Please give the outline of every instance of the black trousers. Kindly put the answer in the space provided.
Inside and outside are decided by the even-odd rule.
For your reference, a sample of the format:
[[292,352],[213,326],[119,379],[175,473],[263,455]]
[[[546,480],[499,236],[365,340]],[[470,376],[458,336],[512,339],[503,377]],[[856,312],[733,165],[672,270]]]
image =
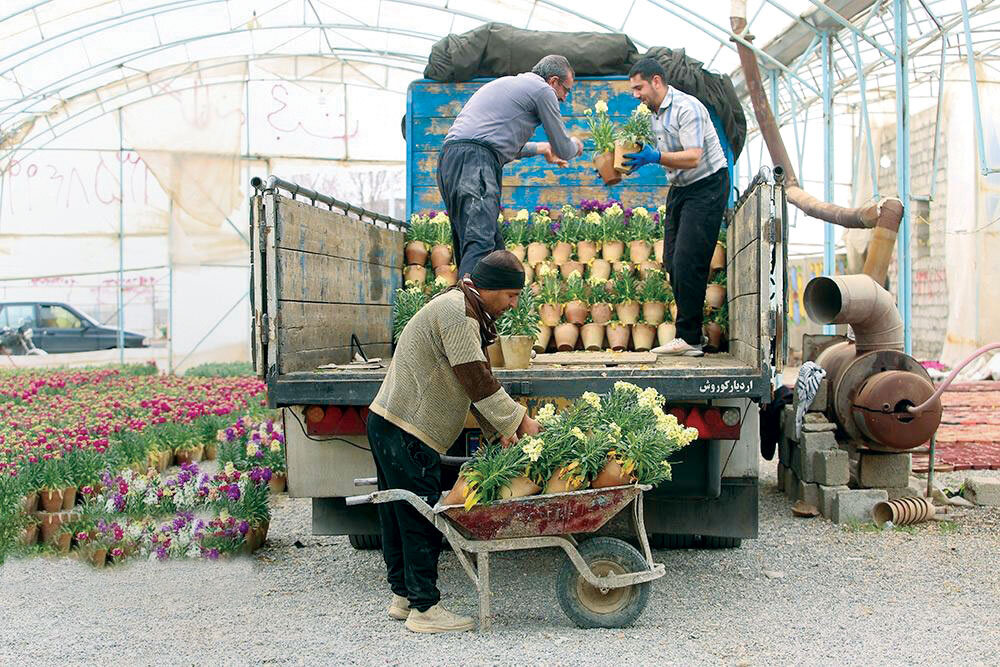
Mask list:
[[[435,528],[408,503],[400,501],[376,505],[381,525],[383,555],[387,569],[387,578],[392,592],[409,600],[411,607],[423,612],[440,601],[440,593],[437,587],[438,566],[442,537],[441,533]],[[379,489],[405,489],[427,498],[432,506],[440,496],[441,482],[441,466],[439,454],[416,438],[375,413],[370,413],[367,422],[367,434],[376,467]]]
[[671,285],[677,305],[676,335],[692,345],[701,344],[704,303],[711,259],[721,226],[729,192],[728,169],[724,168],[688,186],[671,186],[666,202],[664,257],[664,268],[669,273]]
[[502,167],[495,151],[486,144],[469,140],[453,140],[445,143],[440,156],[437,175],[438,187],[451,221],[454,252],[460,278],[471,272],[478,261],[491,252],[505,247],[498,222],[501,189]]

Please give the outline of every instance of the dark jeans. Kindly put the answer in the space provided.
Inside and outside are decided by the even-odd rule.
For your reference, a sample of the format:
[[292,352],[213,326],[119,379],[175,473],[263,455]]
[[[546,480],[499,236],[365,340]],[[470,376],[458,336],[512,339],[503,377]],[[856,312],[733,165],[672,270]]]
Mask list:
[[[381,526],[383,555],[387,569],[387,578],[392,592],[409,600],[411,607],[423,612],[440,601],[440,593],[436,585],[442,536],[410,503],[399,502],[377,504]],[[440,496],[441,482],[441,467],[439,454],[416,438],[375,413],[370,413],[367,422],[368,439],[376,466],[379,489],[405,489],[427,498],[432,506]]]
[[485,144],[466,140],[453,140],[445,143],[440,156],[437,177],[438,187],[451,221],[454,252],[460,278],[471,272],[480,259],[491,252],[505,247],[498,223],[501,187],[502,167],[494,150]]
[[717,241],[728,197],[729,178],[727,169],[723,168],[713,174],[686,186],[671,186],[666,202],[664,257],[664,268],[668,272],[677,307],[676,335],[692,345],[701,344],[704,302],[712,255]]

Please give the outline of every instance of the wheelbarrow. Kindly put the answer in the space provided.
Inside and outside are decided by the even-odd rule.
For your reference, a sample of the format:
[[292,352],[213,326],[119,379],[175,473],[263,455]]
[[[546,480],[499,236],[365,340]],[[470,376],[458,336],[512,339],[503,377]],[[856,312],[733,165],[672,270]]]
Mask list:
[[[644,526],[642,498],[649,485],[629,485],[508,499],[475,506],[468,511],[461,505],[430,505],[427,500],[407,490],[391,489],[345,499],[347,505],[403,501],[411,504],[444,535],[468,576],[479,590],[479,631],[488,630],[491,616],[490,553],[555,547],[563,549],[567,557],[556,579],[556,595],[563,612],[580,628],[616,628],[628,626],[638,618],[648,602],[651,581],[665,575],[665,565],[654,562]],[[596,536],[579,542],[575,537],[595,532],[627,507],[631,507],[632,518],[641,551],[625,541],[614,537]],[[355,479],[355,485],[374,484],[375,479]]]

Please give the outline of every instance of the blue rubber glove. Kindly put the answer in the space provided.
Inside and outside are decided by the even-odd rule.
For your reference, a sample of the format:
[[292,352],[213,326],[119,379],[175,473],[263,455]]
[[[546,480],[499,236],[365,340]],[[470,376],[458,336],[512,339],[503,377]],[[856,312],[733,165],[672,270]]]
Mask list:
[[645,145],[638,153],[630,153],[623,155],[623,164],[632,171],[642,166],[649,164],[658,164],[661,156],[659,151],[654,148],[650,145]]

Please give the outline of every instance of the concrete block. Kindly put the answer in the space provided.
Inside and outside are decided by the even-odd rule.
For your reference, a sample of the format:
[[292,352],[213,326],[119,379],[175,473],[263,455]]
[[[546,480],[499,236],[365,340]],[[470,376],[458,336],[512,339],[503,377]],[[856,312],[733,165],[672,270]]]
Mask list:
[[825,518],[832,519],[833,505],[834,501],[840,491],[845,491],[849,490],[846,485],[830,486],[819,484],[818,489],[820,504],[818,507]]
[[816,452],[832,450],[837,448],[837,443],[832,434],[827,432],[819,433],[809,433],[803,432],[802,441],[792,455],[792,467],[801,480],[812,483],[817,482],[813,466],[813,457]]
[[814,451],[818,451],[831,449],[835,449],[839,446],[833,434],[829,432],[819,432],[817,433],[803,433],[803,444]]
[[[813,400],[807,408],[807,412],[820,412],[826,409],[828,401],[828,383],[825,377],[821,383]],[[796,391],[793,400],[792,405],[796,410],[800,402],[798,391]]]
[[820,507],[819,485],[818,484],[800,481],[798,485],[798,498],[811,505],[818,508]]
[[859,453],[857,476],[859,485],[864,488],[901,488],[908,486],[911,469],[911,456],[907,453],[888,453],[865,451]]
[[795,446],[795,443],[787,437],[783,432],[779,438],[778,449],[779,462],[786,467],[791,467],[792,451]]
[[923,493],[916,492],[908,486],[909,487],[895,487],[884,489],[887,493],[889,500],[897,500],[901,498],[912,497],[923,497]]
[[816,483],[828,486],[835,486],[846,485],[850,479],[849,462],[849,457],[846,451],[838,449],[831,449],[813,453],[813,476]]
[[785,473],[784,493],[793,501],[797,500],[797,493],[799,480],[792,469],[786,467]]
[[793,405],[789,404],[784,406],[782,413],[782,433],[787,436],[788,439],[794,442],[798,440],[795,435],[795,411]]
[[970,477],[965,480],[963,496],[968,500],[978,505],[997,507],[1000,506],[1000,481],[988,480]]
[[833,433],[836,429],[836,425],[830,422],[825,421],[821,422],[805,422],[802,429],[803,433],[818,432],[829,432]]
[[779,492],[784,492],[785,472],[785,467],[779,462],[777,466],[777,488]]
[[872,510],[877,502],[884,502],[888,500],[888,495],[884,489],[859,489],[855,490],[842,490],[837,493],[832,505],[832,519],[834,523],[844,523],[852,520],[864,522],[872,521]]

